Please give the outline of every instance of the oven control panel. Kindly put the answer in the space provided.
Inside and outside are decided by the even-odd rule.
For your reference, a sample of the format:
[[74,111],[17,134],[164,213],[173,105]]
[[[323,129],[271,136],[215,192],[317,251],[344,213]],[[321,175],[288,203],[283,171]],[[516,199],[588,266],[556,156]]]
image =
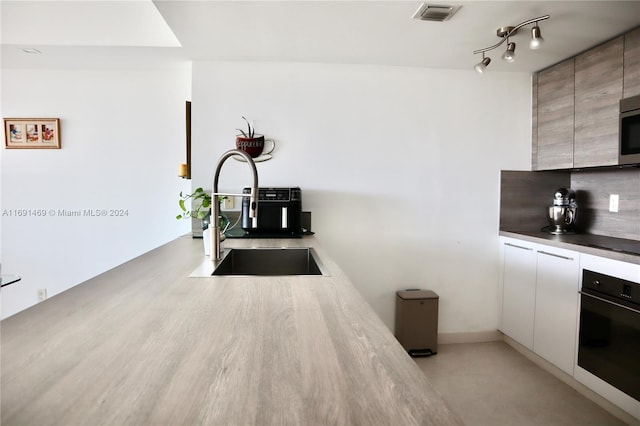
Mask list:
[[619,302],[625,302],[634,305],[640,305],[640,283],[625,280],[585,269],[583,269],[582,291],[591,294],[600,296],[609,300],[614,299]]

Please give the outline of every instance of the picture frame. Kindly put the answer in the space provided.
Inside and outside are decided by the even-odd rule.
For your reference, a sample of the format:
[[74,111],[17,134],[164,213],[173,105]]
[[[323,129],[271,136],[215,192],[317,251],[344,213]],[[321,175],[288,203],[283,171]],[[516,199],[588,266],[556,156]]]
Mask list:
[[60,122],[59,118],[4,118],[4,124],[5,148],[10,149],[61,149],[60,128]]

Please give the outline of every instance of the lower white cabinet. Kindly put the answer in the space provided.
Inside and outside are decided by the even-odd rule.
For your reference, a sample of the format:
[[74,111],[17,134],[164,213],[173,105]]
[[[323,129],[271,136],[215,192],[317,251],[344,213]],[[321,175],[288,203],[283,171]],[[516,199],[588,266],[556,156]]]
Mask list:
[[502,242],[503,272],[503,297],[501,331],[528,349],[533,350],[534,334],[534,316],[536,281],[536,245],[523,241],[504,238]]
[[573,376],[575,360],[576,335],[578,316],[578,304],[580,283],[579,264],[579,253],[571,251],[546,246],[538,245],[537,252],[537,270],[534,324],[534,336],[533,351],[567,373]]
[[553,247],[505,237],[501,237],[502,269],[502,308],[501,331],[519,343],[536,353],[572,376],[575,362],[575,350],[578,315],[579,265],[579,253]]
[[640,401],[634,399],[576,364],[577,360],[580,301],[579,291],[581,286],[582,270],[586,269],[636,282],[640,279],[640,265],[628,263],[508,237],[500,237],[501,267],[502,313],[500,331],[540,356],[636,418],[640,420]]

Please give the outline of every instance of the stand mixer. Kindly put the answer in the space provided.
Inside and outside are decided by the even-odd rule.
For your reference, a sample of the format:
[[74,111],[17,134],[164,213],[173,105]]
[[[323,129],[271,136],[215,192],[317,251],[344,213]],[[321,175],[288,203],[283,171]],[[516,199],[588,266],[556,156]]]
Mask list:
[[573,227],[576,217],[577,205],[575,201],[576,195],[575,191],[569,188],[558,188],[554,195],[553,205],[548,208],[548,217],[551,228],[549,231],[552,234],[574,234]]

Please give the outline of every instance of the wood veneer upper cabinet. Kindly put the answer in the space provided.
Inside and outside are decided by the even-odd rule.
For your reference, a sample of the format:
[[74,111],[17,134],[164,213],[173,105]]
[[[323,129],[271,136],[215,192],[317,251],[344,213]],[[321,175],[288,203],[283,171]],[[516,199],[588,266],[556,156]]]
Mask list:
[[574,136],[574,59],[572,58],[537,73],[537,121],[537,144],[534,149],[537,153],[537,163],[532,164],[533,170],[546,170],[573,168]]
[[534,73],[532,76],[532,143],[531,160],[531,164],[532,170],[538,170],[538,158],[537,160],[538,153],[537,148],[538,150],[538,124],[537,120],[538,112],[537,92],[538,82],[538,74]]
[[624,79],[623,98],[640,95],[640,28],[638,28],[625,35],[624,56]]
[[623,77],[624,35],[581,54],[575,57],[575,127],[573,167],[582,167],[616,165],[618,161],[619,113],[619,102],[622,97]]

